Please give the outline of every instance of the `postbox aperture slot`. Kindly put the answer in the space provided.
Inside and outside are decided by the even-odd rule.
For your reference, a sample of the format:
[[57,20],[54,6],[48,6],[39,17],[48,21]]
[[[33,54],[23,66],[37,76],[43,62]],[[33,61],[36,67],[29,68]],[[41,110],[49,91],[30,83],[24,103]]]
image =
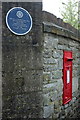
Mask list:
[[72,61],[74,59],[72,58],[67,57],[66,60],[68,61]]

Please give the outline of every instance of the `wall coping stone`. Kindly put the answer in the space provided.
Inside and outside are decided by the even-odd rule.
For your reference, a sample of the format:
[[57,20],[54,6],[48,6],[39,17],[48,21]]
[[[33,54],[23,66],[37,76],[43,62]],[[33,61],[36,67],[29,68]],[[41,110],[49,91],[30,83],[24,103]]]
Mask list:
[[73,32],[69,30],[54,24],[53,23],[43,22],[43,32],[52,33],[62,36],[73,39],[79,42],[80,42],[80,38],[78,34],[79,34],[78,30],[76,35],[74,32]]
[[64,22],[63,21],[62,19],[58,18],[52,14],[45,11],[43,11],[43,32],[53,33],[58,35],[73,39],[79,42],[80,42],[80,31],[79,31],[69,24]]

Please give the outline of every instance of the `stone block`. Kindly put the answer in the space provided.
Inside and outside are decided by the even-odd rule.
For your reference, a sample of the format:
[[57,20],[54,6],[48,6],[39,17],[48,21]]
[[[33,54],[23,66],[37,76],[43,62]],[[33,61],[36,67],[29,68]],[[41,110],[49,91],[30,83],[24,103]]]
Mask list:
[[58,49],[60,50],[64,50],[65,48],[65,46],[63,45],[58,45]]
[[51,116],[54,111],[54,103],[53,105],[47,106],[44,107],[44,111],[43,118],[47,118]]
[[70,50],[72,49],[68,48],[68,46],[64,45],[58,45],[58,49],[61,50]]
[[43,75],[43,82],[46,83],[50,83],[51,79],[51,75],[50,72],[44,72]]
[[47,84],[43,86],[43,92],[46,93],[53,91],[54,94],[54,90],[55,91],[57,87],[57,83],[49,83],[51,84]]
[[57,52],[59,51],[55,51],[54,49],[52,57],[55,58],[59,58],[60,56],[61,55]]
[[75,103],[76,101],[76,97],[72,98],[73,102]]
[[59,39],[58,44],[63,45],[68,45],[70,41],[70,40],[60,36],[58,39]]
[[54,38],[54,36],[51,36],[47,34],[47,35],[44,36],[45,46],[45,47],[50,49],[55,48],[57,48],[58,42],[58,38]]
[[60,107],[59,104],[59,103],[56,99],[54,102],[54,109],[56,109]]
[[52,91],[54,92],[50,92],[50,101],[53,102],[57,99],[58,95],[58,94],[57,90]]
[[53,78],[54,79],[61,79],[62,77],[62,71],[57,70],[52,72]]
[[44,63],[47,64],[52,64],[50,65],[54,64],[53,65],[57,63],[57,60],[51,57],[49,58],[44,58]]
[[58,67],[61,71],[63,68],[63,59],[58,59]]
[[52,50],[50,49],[45,49],[43,53],[43,57],[46,58],[51,58],[52,56]]
[[60,58],[63,59],[63,50],[58,50]]
[[73,41],[69,41],[69,45],[72,47],[76,46],[75,45],[75,42]]
[[55,114],[56,113],[53,113],[52,118],[53,120],[58,118],[59,117],[59,113]]
[[61,112],[61,108],[59,107],[56,109],[54,109],[54,113],[57,114]]
[[44,106],[48,106],[50,102],[50,97],[49,93],[45,94],[43,96],[43,104]]
[[63,107],[68,108],[69,104],[67,104]]
[[77,51],[76,56],[77,59],[80,58],[80,53],[78,52]]
[[51,65],[44,65],[44,71],[47,72],[51,72],[58,69],[58,62],[57,64]]
[[72,81],[72,91],[73,93],[77,91],[78,89],[78,77],[74,77]]
[[63,80],[61,79],[60,78],[57,82],[57,87],[56,88],[58,92],[58,95],[59,97],[62,96],[63,90]]

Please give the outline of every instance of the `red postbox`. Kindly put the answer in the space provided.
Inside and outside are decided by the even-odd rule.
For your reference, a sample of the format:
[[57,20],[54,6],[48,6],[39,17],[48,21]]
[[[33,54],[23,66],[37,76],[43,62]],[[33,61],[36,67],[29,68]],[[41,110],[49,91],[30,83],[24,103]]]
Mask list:
[[63,104],[67,104],[68,102],[72,100],[72,59],[73,61],[72,55],[72,51],[64,51],[63,54]]

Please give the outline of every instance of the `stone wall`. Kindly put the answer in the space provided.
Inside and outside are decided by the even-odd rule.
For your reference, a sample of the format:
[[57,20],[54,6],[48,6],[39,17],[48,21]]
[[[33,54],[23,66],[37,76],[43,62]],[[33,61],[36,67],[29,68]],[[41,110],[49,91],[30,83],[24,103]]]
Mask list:
[[[42,15],[42,6],[41,2],[35,2],[37,3],[31,2],[27,2],[23,3],[19,2],[14,2],[7,3],[9,2],[3,2],[2,5],[2,75],[3,95],[3,110],[2,108],[3,116],[3,120],[6,119],[21,119],[26,118],[24,119],[33,118],[38,118],[42,116],[42,83],[43,85],[42,78],[43,69],[42,52],[43,45],[42,32],[42,23],[41,19]],[[33,24],[31,31],[28,34],[21,36],[16,35],[11,32],[7,27],[5,23],[5,18],[8,11],[9,10],[14,7],[22,7],[28,11],[31,15],[32,16]]]
[[2,117],[2,3],[0,1],[0,120]]
[[[68,24],[63,22],[61,19],[57,19],[55,16],[50,14],[51,13],[43,12],[43,23],[44,41],[44,52],[43,58],[44,56],[44,62],[43,83],[43,87],[44,105],[44,118],[60,118],[58,119],[67,118],[72,118],[78,117],[77,114],[79,110],[79,90],[78,92],[80,77],[80,40],[78,36],[78,31]],[[73,62],[72,87],[72,99],[68,104],[64,105],[63,104],[63,97],[62,99],[63,91],[63,78],[62,80],[63,72],[62,73],[63,65],[63,50],[65,50],[72,51],[73,57]]]
[[[16,0],[16,2],[7,2],[11,0],[6,0],[6,2],[5,2],[0,3],[0,16],[0,72],[0,78],[0,92],[0,101],[3,100],[0,103],[0,116],[1,119],[1,112],[2,114],[2,118],[3,120],[8,119],[15,119],[42,118],[46,118],[49,120],[49,118],[53,119],[55,118],[59,119],[66,118],[75,118],[79,117],[78,114],[80,113],[79,109],[80,103],[80,93],[79,95],[80,87],[80,36],[77,30],[67,23],[65,23],[60,19],[53,15],[49,13],[42,11],[42,3],[40,2],[20,2],[20,0]],[[7,11],[14,7],[22,7],[27,10],[31,14],[32,18],[33,24],[31,31],[27,34],[23,36],[19,36],[12,33],[7,27],[5,22]],[[69,50],[73,52],[73,65],[72,86],[72,99],[68,104],[64,105],[63,104],[63,97],[62,99],[63,91],[63,80],[62,78],[63,74],[62,69],[63,71],[63,50]]]

